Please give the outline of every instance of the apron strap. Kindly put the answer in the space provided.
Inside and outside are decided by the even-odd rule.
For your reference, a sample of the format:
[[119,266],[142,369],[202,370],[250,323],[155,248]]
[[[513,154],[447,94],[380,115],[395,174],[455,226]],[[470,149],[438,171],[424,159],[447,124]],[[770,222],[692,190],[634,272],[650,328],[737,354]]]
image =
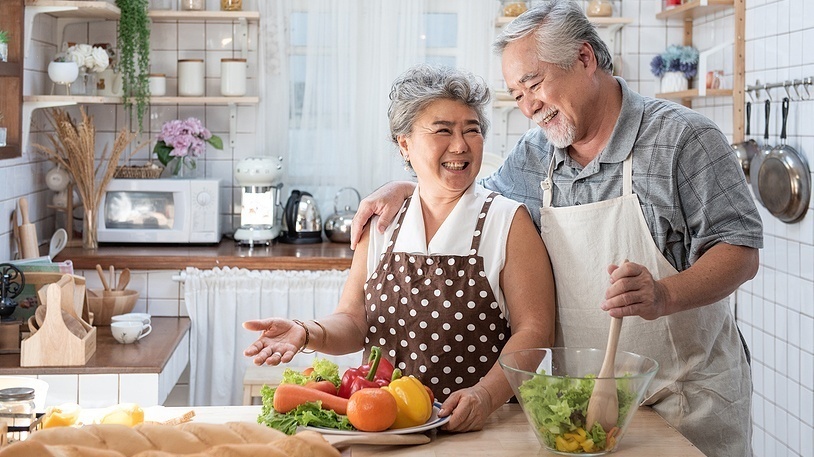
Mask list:
[[385,252],[387,254],[391,254],[398,236],[401,227],[412,197],[408,197],[405,201],[401,209],[399,214],[399,218],[395,229],[391,237]]
[[553,190],[553,182],[552,177],[553,175],[555,158],[553,152],[550,161],[546,178],[541,182],[541,188],[543,192],[543,208],[548,208],[551,206]]
[[632,194],[632,150],[623,163],[623,190],[622,195],[627,196]]
[[499,194],[496,192],[492,192],[487,197],[483,205],[479,214],[472,240],[470,255],[476,255],[479,247],[482,232],[486,216],[494,199]]

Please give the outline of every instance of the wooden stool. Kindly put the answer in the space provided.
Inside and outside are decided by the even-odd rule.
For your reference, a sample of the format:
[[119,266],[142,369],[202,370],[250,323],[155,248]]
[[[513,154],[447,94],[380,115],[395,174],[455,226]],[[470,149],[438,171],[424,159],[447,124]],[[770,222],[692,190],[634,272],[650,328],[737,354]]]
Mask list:
[[245,372],[243,380],[243,405],[253,405],[255,399],[261,400],[258,404],[262,403],[260,391],[264,384],[273,387],[279,384],[286,368],[291,368],[298,371],[304,370],[304,367],[292,367],[284,365],[276,366],[270,366],[266,365],[260,366],[250,365]]

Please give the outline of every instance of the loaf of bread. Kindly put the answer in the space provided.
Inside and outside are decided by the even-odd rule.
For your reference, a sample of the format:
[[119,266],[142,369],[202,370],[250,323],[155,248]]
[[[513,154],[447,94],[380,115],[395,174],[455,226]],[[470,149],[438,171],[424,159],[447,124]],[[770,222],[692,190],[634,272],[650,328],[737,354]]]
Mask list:
[[170,457],[178,456],[195,457],[253,457],[257,456],[282,457],[312,456],[317,457],[340,457],[339,451],[328,443],[320,433],[308,431],[289,436],[263,425],[246,422],[231,422],[224,424],[210,424],[189,422],[175,426],[144,423],[131,428],[123,425],[105,424],[90,425],[79,428],[65,427],[42,430],[31,434],[26,441],[15,443],[0,450],[0,457]]

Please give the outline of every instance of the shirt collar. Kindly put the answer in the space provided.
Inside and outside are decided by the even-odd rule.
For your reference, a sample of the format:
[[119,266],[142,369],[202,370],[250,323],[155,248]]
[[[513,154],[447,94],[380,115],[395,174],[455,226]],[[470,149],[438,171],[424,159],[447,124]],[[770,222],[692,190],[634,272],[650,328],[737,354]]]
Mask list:
[[[623,162],[627,157],[635,144],[644,111],[644,100],[641,95],[629,89],[625,81],[620,77],[614,77],[620,86],[622,93],[622,107],[617,121],[607,145],[600,155],[599,162],[606,163],[616,163]],[[554,150],[553,157],[555,161],[555,169],[561,165],[567,158],[567,149],[562,149],[551,146]]]

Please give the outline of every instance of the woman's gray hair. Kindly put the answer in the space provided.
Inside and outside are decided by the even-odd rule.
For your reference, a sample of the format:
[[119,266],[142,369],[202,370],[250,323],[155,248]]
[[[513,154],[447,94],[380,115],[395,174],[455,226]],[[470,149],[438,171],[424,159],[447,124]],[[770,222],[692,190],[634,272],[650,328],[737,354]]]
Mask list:
[[445,67],[437,67],[425,64],[420,64],[412,67],[396,79],[391,88],[388,115],[392,141],[398,145],[398,135],[410,135],[416,120],[423,110],[432,103],[441,99],[457,101],[473,109],[479,121],[482,134],[485,138],[489,128],[489,121],[486,115],[486,107],[490,100],[490,92],[484,80],[466,71]]
[[593,48],[599,68],[610,74],[613,72],[613,58],[607,46],[597,33],[596,29],[589,21],[579,4],[572,0],[553,0],[539,3],[509,23],[493,44],[493,49],[498,55],[502,54],[508,44],[534,33],[537,43],[537,55],[540,60],[551,63],[565,70],[569,70],[577,58],[579,49],[583,43],[588,43]]

